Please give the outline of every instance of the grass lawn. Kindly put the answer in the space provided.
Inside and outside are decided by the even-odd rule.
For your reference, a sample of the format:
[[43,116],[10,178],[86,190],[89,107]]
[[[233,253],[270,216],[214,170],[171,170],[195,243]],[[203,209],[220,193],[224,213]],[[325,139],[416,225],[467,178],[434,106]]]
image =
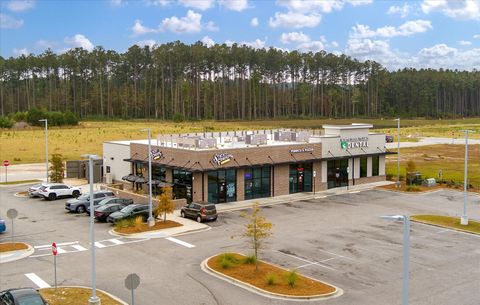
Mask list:
[[0,182],[0,185],[12,185],[19,184],[32,183],[41,182],[41,180],[35,179],[31,180],[26,180],[12,181],[4,182]]
[[476,234],[480,234],[480,222],[469,220],[469,224],[465,226],[460,224],[460,217],[455,217],[436,215],[414,215],[410,217],[412,221],[415,221],[423,223],[430,224],[438,226],[467,232]]
[[[421,185],[416,185],[409,189],[406,184],[405,181],[401,181],[401,183],[400,188],[397,188],[395,184],[390,184],[377,187],[381,189],[386,189],[392,191],[396,191],[413,193],[426,192],[447,188],[448,189],[463,190],[463,187],[458,186],[452,187],[454,186],[449,186],[446,184],[438,184],[438,182],[436,186],[429,187]],[[474,189],[469,188],[471,189],[467,190],[470,192],[474,192],[478,193],[480,192],[480,188]],[[396,177],[397,176],[393,177],[393,181],[396,181]]]
[[[330,285],[308,278],[304,277],[299,274],[296,282],[293,287],[288,284],[286,277],[287,270],[264,262],[259,261],[259,268],[256,272],[254,263],[249,264],[245,262],[245,256],[235,253],[229,253],[215,256],[208,260],[207,264],[211,268],[216,271],[269,292],[293,296],[315,296],[333,293],[336,289]],[[227,267],[222,263],[222,259],[228,261],[230,265]],[[267,278],[275,279],[268,284]]]
[[19,250],[23,250],[28,249],[28,245],[24,243],[0,243],[0,253],[3,252],[14,251]]
[[[91,295],[91,288],[67,287],[58,287],[57,289],[53,288],[46,288],[40,289],[40,293],[45,300],[51,305],[83,305],[88,304],[88,301]],[[97,295],[101,300],[101,305],[120,305],[122,304],[101,292],[97,290]]]
[[118,233],[129,234],[139,233],[151,231],[183,226],[183,225],[174,221],[168,220],[164,221],[156,221],[155,225],[151,227],[149,227],[147,223],[143,223],[139,225],[133,222],[130,224],[128,224],[132,226],[124,227],[116,226],[114,230],[114,231]]
[[[199,121],[176,123],[171,121],[149,120],[85,121],[74,127],[49,127],[49,153],[59,152],[68,160],[78,160],[82,154],[89,153],[102,155],[102,143],[106,141],[146,139],[146,133],[139,130],[149,127],[151,128],[154,142],[157,134],[164,133],[179,133],[213,131],[282,128],[321,128],[323,124],[349,124],[353,122],[364,123],[371,123],[376,129],[390,133],[394,135],[396,131],[396,122],[390,119],[295,119],[291,120],[266,120],[244,121]],[[24,130],[0,129],[0,157],[7,160],[12,164],[36,163],[44,161],[44,129],[40,127],[33,127]],[[472,138],[480,138],[480,117],[462,120],[402,120],[402,135],[414,134],[442,136],[447,136],[449,130],[456,130],[468,128],[478,131],[472,134]]]

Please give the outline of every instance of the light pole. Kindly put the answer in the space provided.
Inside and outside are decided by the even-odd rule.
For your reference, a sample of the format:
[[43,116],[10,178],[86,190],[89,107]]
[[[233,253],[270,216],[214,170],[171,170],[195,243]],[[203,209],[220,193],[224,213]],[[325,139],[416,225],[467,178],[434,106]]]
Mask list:
[[402,305],[409,305],[409,276],[410,244],[410,221],[409,216],[403,215],[393,215],[391,216],[381,216],[381,218],[389,220],[398,221],[403,221],[403,262],[402,283]]
[[93,192],[94,194],[93,187],[93,161],[100,158],[97,155],[90,154],[81,156],[85,158],[88,158],[89,162],[89,192],[90,198],[89,196],[90,212],[90,236],[91,258],[91,272],[92,290],[92,294],[88,302],[89,305],[100,305],[100,298],[96,294],[96,271],[95,248],[94,221],[94,197]]
[[47,184],[49,182],[48,165],[48,119],[41,119],[38,121],[46,123],[45,124],[45,154],[46,162],[45,160],[46,168],[46,180]]
[[465,132],[465,150],[464,171],[464,203],[463,214],[461,217],[461,222],[460,220],[461,225],[468,225],[467,207],[467,203],[468,173],[468,134],[475,132],[472,130],[461,130],[461,132]]
[[150,128],[146,128],[141,131],[147,131],[148,137],[148,177],[149,197],[149,214],[147,222],[149,227],[153,227],[155,225],[155,221],[152,215],[152,182],[151,184],[152,178],[152,174],[151,176],[152,171],[151,160],[152,160],[151,141],[151,132]]
[[400,188],[400,118],[398,118],[394,120],[397,121],[397,176],[396,187],[399,188]]

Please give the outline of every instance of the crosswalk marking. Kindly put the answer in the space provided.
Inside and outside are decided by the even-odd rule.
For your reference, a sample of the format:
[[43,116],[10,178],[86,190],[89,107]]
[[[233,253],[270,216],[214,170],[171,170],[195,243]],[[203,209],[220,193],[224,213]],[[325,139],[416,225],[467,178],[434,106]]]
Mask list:
[[109,241],[115,244],[119,245],[124,244],[124,242],[117,239],[109,239]]
[[72,245],[72,247],[79,251],[84,251],[88,250],[86,248],[82,246],[77,244],[78,245]]
[[[71,245],[78,244],[78,241],[74,241],[76,242],[68,242],[55,244],[58,246],[56,247],[63,246],[67,246]],[[38,249],[51,248],[51,244],[49,245],[44,245],[36,246],[33,248]]]
[[98,248],[105,248],[106,246],[99,242],[95,242],[95,246]]
[[36,285],[40,288],[50,288],[51,286],[38,276],[34,273],[29,273],[24,275],[28,278]]
[[68,252],[61,247],[57,247],[57,253],[59,254],[63,254]]
[[186,242],[180,240],[172,237],[167,237],[166,239],[168,240],[176,243],[186,247],[188,248],[192,248],[196,246],[191,244],[190,244]]

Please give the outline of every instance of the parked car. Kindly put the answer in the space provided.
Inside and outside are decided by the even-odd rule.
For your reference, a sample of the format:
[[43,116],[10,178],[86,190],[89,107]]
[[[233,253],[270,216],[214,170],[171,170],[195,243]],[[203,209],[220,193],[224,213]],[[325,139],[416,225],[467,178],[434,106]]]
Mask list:
[[51,184],[47,184],[40,187],[39,191],[40,195],[49,200],[55,200],[60,197],[77,197],[82,194],[81,193],[81,189],[78,187],[74,187],[59,183],[55,183]]
[[[104,199],[96,204],[94,202],[94,210],[103,205],[111,204],[116,203],[120,204],[124,207],[128,205],[133,204],[133,200],[132,199],[122,198],[109,197],[105,199]],[[89,216],[90,214],[90,205],[87,205],[86,208],[86,212]]]
[[45,184],[37,184],[32,186],[28,189],[28,193],[30,197],[42,197],[42,196],[39,191],[42,186],[45,186]]
[[393,142],[394,141],[394,137],[391,135],[386,135],[386,142],[389,143]]
[[0,304],[5,305],[49,305],[38,292],[37,290],[30,288],[20,288],[18,289],[11,289],[0,292]]
[[140,216],[144,217],[145,221],[148,217],[148,208],[149,208],[147,204],[133,204],[125,207],[119,211],[115,212],[111,214],[107,217],[107,221],[111,223],[115,223],[117,221],[124,219]]
[[195,219],[199,223],[206,220],[217,220],[217,213],[216,209],[215,204],[210,203],[206,202],[193,202],[182,207],[182,208],[180,213],[182,217],[186,217]]
[[123,204],[117,203],[111,203],[109,204],[101,205],[94,209],[94,217],[99,221],[106,221],[109,215],[115,212],[119,211],[125,207]]
[[6,229],[5,220],[1,219],[0,220],[0,233],[2,233],[6,231]]
[[[65,204],[65,209],[71,212],[73,212],[82,213],[86,211],[86,207],[91,204],[90,203],[90,195],[91,194],[87,193],[75,199],[68,200]],[[108,197],[115,197],[115,194],[111,191],[97,191],[93,193],[94,200],[93,204],[96,205],[101,201]]]

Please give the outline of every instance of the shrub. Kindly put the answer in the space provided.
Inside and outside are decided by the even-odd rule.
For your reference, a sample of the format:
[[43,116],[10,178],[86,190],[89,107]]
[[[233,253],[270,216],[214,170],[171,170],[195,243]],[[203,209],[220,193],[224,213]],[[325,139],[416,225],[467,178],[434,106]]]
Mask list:
[[64,115],[60,112],[54,111],[56,112],[48,112],[47,114],[48,120],[48,124],[52,126],[61,126],[65,125]]
[[184,121],[184,116],[180,113],[175,113],[172,118],[172,119],[175,123],[179,123]]
[[296,284],[298,280],[298,274],[296,270],[291,270],[286,273],[286,280],[289,286],[293,288]]
[[233,266],[234,262],[233,263],[234,258],[230,258],[227,254],[223,254],[221,258],[220,264],[223,269],[225,269],[229,268]]
[[34,107],[35,108],[32,108],[28,111],[26,116],[27,122],[31,125],[39,126],[45,123],[42,122],[39,122],[40,119],[45,119],[46,117],[46,115],[45,111]]
[[143,217],[144,216],[137,216],[134,220],[134,224],[135,228],[139,228],[144,224]]
[[393,174],[389,173],[387,173],[386,176],[386,180],[391,181],[393,180]]
[[27,121],[27,111],[23,111],[25,112],[17,112],[12,115],[11,114],[11,119],[16,122],[25,121]]
[[128,218],[130,219],[123,219],[115,222],[114,225],[116,229],[125,228],[131,227],[134,226],[134,219]]
[[415,172],[416,170],[416,165],[414,161],[410,160],[407,162],[406,169],[407,173],[410,172]]
[[13,125],[13,121],[7,117],[3,116],[0,116],[0,128],[11,128]]
[[277,280],[276,279],[276,275],[272,273],[268,273],[270,274],[267,274],[266,279],[267,284],[271,286],[272,285],[276,284]]
[[244,264],[255,264],[257,261],[257,257],[256,259],[255,255],[248,255],[250,256],[246,256],[243,261]]
[[406,191],[411,191],[413,192],[420,191],[420,188],[416,185],[407,185],[406,187]]
[[63,115],[64,115],[64,121],[66,125],[78,125],[79,119],[78,121],[78,117],[75,114],[70,111],[66,111]]

